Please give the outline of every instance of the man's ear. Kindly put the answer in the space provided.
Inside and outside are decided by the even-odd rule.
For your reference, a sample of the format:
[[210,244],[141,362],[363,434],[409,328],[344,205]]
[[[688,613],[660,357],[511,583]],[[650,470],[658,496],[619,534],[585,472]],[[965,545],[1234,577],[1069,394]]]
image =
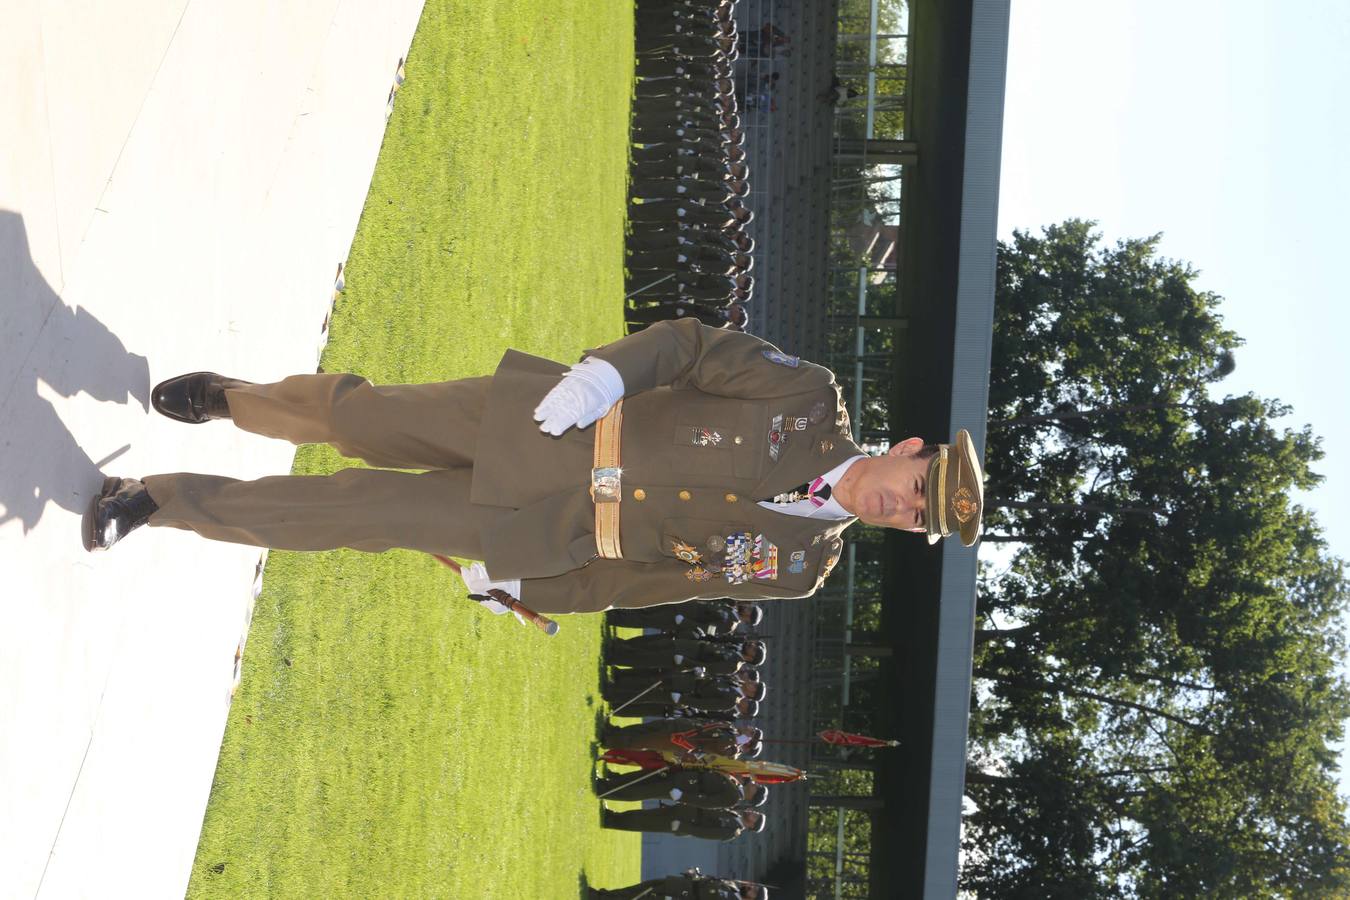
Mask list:
[[910,437],[896,444],[892,445],[888,452],[888,455],[895,456],[901,456],[912,455],[920,450],[924,445],[924,441],[918,437]]

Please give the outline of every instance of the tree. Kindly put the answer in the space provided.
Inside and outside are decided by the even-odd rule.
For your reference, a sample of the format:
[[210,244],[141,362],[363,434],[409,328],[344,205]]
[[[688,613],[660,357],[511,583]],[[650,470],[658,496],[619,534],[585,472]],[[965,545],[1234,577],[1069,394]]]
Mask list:
[[[1052,895],[1065,884],[1081,895],[1329,896],[1350,891],[1350,843],[1343,802],[1336,796],[1334,745],[1350,712],[1350,692],[1338,672],[1345,648],[1339,629],[1348,598],[1342,563],[1329,555],[1313,516],[1290,500],[1291,491],[1316,486],[1320,447],[1312,431],[1277,428],[1288,407],[1253,395],[1215,397],[1241,341],[1221,324],[1216,296],[1193,289],[1194,269],[1157,255],[1157,236],[1102,247],[1091,223],[1073,220],[1000,245],[987,464],[987,539],[1013,548],[1005,571],[982,573],[969,794],[980,809],[968,822],[964,884],[977,894]],[[1088,855],[1072,865],[1056,857],[1055,847],[1070,845]]]

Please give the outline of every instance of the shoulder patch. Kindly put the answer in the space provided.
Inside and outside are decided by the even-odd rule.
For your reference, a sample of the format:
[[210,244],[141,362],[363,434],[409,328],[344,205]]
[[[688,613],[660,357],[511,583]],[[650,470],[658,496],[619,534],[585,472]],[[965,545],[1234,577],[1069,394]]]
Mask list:
[[798,357],[789,355],[775,349],[769,348],[762,351],[764,357],[771,362],[780,365],[793,368],[798,367],[800,361]]

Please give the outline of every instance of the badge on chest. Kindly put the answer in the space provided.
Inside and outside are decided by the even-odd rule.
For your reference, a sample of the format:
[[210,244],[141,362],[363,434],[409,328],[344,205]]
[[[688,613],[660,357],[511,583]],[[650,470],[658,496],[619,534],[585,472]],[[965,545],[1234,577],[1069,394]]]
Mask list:
[[768,449],[771,460],[777,462],[789,436],[794,432],[804,431],[810,423],[810,417],[783,413],[772,416],[767,437]]
[[693,545],[679,540],[672,541],[671,552],[676,558],[690,566],[685,575],[689,580],[697,582],[706,581],[719,574],[730,584],[739,584],[759,580],[776,581],[779,572],[778,547],[762,535],[744,531],[709,537],[707,557]]

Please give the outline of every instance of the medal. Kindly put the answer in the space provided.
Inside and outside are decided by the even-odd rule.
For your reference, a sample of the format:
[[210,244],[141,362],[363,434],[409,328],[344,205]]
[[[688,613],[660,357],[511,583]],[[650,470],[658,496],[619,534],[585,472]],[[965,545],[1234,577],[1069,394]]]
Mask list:
[[771,460],[777,462],[785,436],[782,430],[783,420],[782,414],[773,416],[770,430],[768,434],[768,443],[769,453]]
[[691,445],[704,447],[711,446],[719,446],[723,439],[721,434],[713,429],[695,426],[691,430],[690,441]]
[[702,561],[702,555],[692,546],[679,541],[672,541],[672,551],[678,559],[691,565],[694,565]]

